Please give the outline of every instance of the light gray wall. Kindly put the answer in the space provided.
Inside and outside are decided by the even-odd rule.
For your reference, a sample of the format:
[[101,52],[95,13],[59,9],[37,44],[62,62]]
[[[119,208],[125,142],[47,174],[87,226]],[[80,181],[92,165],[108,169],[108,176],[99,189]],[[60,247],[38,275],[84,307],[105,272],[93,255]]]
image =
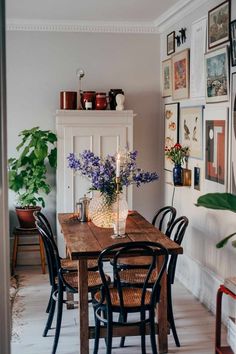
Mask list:
[[[76,68],[83,67],[86,73],[81,85],[84,90],[108,91],[112,88],[123,88],[126,97],[125,108],[131,109],[137,114],[134,125],[134,146],[139,152],[139,163],[142,168],[155,171],[160,171],[160,140],[159,117],[159,35],[72,33],[42,32],[30,32],[8,31],[7,36],[7,79],[8,101],[8,155],[13,157],[18,140],[17,134],[23,129],[39,126],[43,129],[50,129],[55,130],[55,112],[59,107],[59,91],[64,90],[77,90],[78,82],[76,75]],[[134,207],[150,219],[160,204],[159,190],[162,183],[159,181],[142,187],[134,192]],[[51,180],[54,186],[53,192],[47,198],[47,212],[53,222],[55,218],[55,178],[51,175]],[[10,193],[9,205],[13,210],[14,200],[14,195]],[[12,211],[12,222],[15,217]]]
[[[194,205],[198,197],[204,193],[218,191],[218,187],[215,183],[215,190],[208,190],[205,184],[204,172],[204,160],[189,159],[189,168],[193,169],[194,166],[199,166],[201,170],[201,190],[197,191],[192,187],[182,187],[173,189],[168,183],[165,183],[164,191],[166,204],[170,204],[174,193],[174,205],[178,211],[178,215],[185,215],[189,218],[190,222],[183,244],[184,248],[184,255],[179,258],[177,272],[178,276],[189,289],[204,303],[212,310],[215,311],[215,300],[217,288],[224,278],[230,276],[235,276],[236,262],[235,258],[236,250],[230,244],[225,248],[220,250],[215,248],[216,243],[225,236],[236,231],[236,223],[235,214],[228,211],[215,211],[202,208],[198,208]],[[177,31],[182,27],[186,27],[187,42],[175,50],[177,52],[190,47],[191,31],[191,24],[195,21],[205,16],[207,17],[208,11],[221,2],[221,1],[212,0],[207,2],[198,9],[184,17],[177,23],[166,30],[161,36],[161,52],[160,50],[161,61],[166,59],[166,38],[167,34],[174,30]],[[188,99],[180,101],[180,106],[193,106],[201,104],[205,106],[205,100],[198,100]],[[218,107],[231,107],[229,102],[224,103],[210,104],[211,108]],[[236,2],[232,0],[232,20],[236,19]],[[165,172],[165,182],[172,180],[171,172]],[[172,102],[171,98],[164,99],[162,104]],[[229,313],[225,306],[224,317]],[[231,311],[234,311],[233,316],[236,313],[232,306]],[[225,303],[230,304],[226,299]],[[161,108],[164,109],[164,104]]]

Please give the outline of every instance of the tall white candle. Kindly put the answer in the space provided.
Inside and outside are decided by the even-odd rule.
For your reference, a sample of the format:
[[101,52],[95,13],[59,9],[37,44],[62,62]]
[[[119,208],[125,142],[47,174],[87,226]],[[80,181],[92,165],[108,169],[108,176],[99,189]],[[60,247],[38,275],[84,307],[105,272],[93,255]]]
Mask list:
[[120,155],[118,152],[117,156],[116,165],[116,177],[120,177]]

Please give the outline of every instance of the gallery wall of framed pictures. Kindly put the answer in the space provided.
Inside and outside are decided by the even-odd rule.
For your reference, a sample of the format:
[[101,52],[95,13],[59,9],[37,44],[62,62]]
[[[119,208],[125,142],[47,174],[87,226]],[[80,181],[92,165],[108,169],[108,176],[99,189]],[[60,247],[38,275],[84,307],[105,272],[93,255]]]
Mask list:
[[[185,36],[189,37],[189,48],[182,49],[179,45],[177,37],[178,32],[176,28],[167,32],[167,58],[162,63],[162,96],[166,99],[164,112],[165,126],[165,146],[173,145],[178,142],[183,146],[189,146],[190,150],[189,157],[190,166],[193,178],[192,187],[201,192],[201,180],[210,188],[209,190],[227,191],[236,194],[236,72],[232,73],[236,64],[236,18],[231,18],[231,0],[226,0],[211,8],[205,15],[191,24],[191,28],[185,28]],[[175,121],[177,130],[174,135],[169,133],[173,125],[169,125],[167,117],[170,107],[175,110]],[[164,169],[170,171],[174,168],[165,157]],[[172,42],[175,36],[175,43]]]

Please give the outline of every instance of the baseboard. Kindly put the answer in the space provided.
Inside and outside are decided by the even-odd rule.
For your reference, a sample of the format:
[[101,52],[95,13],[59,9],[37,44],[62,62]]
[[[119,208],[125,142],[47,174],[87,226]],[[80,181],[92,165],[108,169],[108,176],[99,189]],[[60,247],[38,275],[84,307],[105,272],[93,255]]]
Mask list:
[[[216,310],[216,297],[219,286],[223,283],[223,279],[221,279],[212,271],[205,267],[200,263],[187,255],[183,255],[178,257],[178,261],[176,273],[176,276],[181,283],[203,304],[213,313],[215,314]],[[228,316],[229,312],[229,302],[223,299],[222,314],[222,319],[224,324],[227,325]]]

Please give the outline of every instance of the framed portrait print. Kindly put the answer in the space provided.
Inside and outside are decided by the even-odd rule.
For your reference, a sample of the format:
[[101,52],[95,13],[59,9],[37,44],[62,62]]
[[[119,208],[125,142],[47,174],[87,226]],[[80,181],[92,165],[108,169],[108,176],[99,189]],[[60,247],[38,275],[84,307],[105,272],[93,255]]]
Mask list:
[[206,101],[207,103],[227,101],[229,100],[229,78],[228,55],[228,51],[226,46],[217,50],[209,52],[205,56],[205,67],[206,89]]
[[236,73],[232,73],[232,81],[231,100],[232,104],[231,121],[231,125],[229,130],[231,133],[230,137],[231,139],[231,149],[229,166],[230,180],[230,186],[229,190],[232,194],[236,195]]
[[172,96],[174,100],[184,99],[189,97],[189,49],[185,49],[172,57]]
[[236,66],[236,20],[235,20],[231,22],[231,47],[230,45],[231,49],[231,62],[232,66]]
[[231,1],[227,0],[212,9],[208,12],[208,48],[210,49],[221,44],[226,42],[229,41],[230,37],[230,2]]
[[204,158],[203,157],[203,106],[197,106],[193,107],[180,107],[179,130],[179,141],[182,146],[189,146],[189,157],[200,159]]
[[227,183],[227,166],[228,152],[227,148],[228,144],[227,136],[228,114],[228,108],[224,107],[211,108],[207,107],[205,110],[205,178],[211,182],[215,182],[224,186],[223,191],[227,190],[226,189]]
[[162,97],[167,97],[172,95],[172,74],[171,59],[169,59],[162,62]]
[[170,55],[174,53],[175,51],[175,31],[173,31],[167,35],[167,55]]
[[[178,141],[178,133],[179,113],[179,103],[172,103],[170,104],[165,104],[164,114],[165,126],[165,136],[164,140],[165,148],[169,148],[175,145]],[[169,159],[165,156],[165,160],[164,167],[167,170],[171,171],[173,168],[173,166]]]

